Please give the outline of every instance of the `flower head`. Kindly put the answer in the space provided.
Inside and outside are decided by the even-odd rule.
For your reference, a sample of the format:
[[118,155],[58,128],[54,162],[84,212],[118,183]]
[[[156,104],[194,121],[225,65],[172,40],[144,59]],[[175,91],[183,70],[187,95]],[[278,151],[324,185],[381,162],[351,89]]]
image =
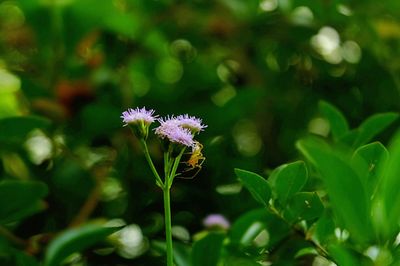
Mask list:
[[193,134],[197,133],[203,130],[207,127],[206,125],[202,124],[202,120],[193,116],[190,116],[187,114],[183,115],[180,115],[175,118],[178,122],[181,127],[189,129]]
[[168,117],[164,119],[159,119],[158,121],[160,122],[160,126],[155,129],[155,134],[159,136],[162,139],[168,139],[170,142],[182,145],[189,147],[192,147],[194,143],[193,136],[189,130],[180,126],[179,120],[172,116],[173,117]]
[[150,109],[151,110],[147,110],[143,107],[142,109],[138,108],[134,109],[130,108],[128,110],[123,112],[121,118],[122,118],[125,125],[132,124],[144,123],[145,125],[149,125],[154,122],[157,116],[154,116],[154,110]]
[[121,118],[122,118],[124,123],[125,123],[124,126],[129,125],[133,131],[136,136],[141,139],[147,139],[148,133],[148,131],[150,124],[154,122],[157,116],[154,116],[154,110],[150,109],[151,110],[147,110],[143,107],[142,109],[138,108],[134,109],[130,108],[126,111],[123,112]]

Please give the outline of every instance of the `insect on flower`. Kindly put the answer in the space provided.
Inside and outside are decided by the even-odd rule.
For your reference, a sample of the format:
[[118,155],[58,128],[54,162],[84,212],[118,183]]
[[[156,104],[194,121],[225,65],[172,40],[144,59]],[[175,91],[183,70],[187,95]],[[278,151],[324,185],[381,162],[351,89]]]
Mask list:
[[206,159],[202,153],[203,146],[200,142],[196,141],[194,141],[194,146],[193,146],[190,158],[185,162],[182,162],[188,166],[188,168],[184,169],[183,173],[184,173],[197,169],[194,174],[190,177],[181,177],[179,178],[188,179],[192,179],[198,174],[202,167],[202,165],[205,160]]

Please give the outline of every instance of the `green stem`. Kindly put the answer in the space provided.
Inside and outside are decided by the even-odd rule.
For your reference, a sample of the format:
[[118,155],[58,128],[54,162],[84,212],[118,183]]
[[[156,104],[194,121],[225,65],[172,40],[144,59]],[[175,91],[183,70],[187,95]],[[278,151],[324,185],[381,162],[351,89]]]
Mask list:
[[164,184],[157,171],[153,163],[148,150],[146,142],[143,138],[141,141],[141,143],[143,147],[145,157],[150,167],[152,172],[154,175],[156,179],[156,184],[161,188],[165,187],[164,186]]
[[182,149],[179,155],[174,159],[169,157],[168,153],[165,154],[164,161],[167,165],[165,167],[165,181],[163,189],[164,204],[165,220],[166,242],[167,260],[167,266],[173,266],[173,248],[171,228],[171,220],[170,197],[170,189],[181,158],[185,149]]
[[171,187],[178,167],[182,156],[185,150],[185,148],[183,148],[179,155],[175,158],[171,172],[168,179],[169,182],[165,184],[168,184],[169,188]]
[[164,204],[165,220],[166,241],[167,255],[167,266],[173,266],[173,250],[172,241],[171,224],[171,220],[170,199],[170,189],[167,184],[168,184],[168,180],[166,180],[165,185],[163,189]]

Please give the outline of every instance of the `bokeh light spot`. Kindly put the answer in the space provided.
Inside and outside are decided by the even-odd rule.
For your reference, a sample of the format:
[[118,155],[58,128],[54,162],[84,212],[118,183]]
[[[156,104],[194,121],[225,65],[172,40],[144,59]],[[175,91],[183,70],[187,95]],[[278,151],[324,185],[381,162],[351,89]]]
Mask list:
[[167,57],[159,62],[156,67],[156,74],[159,80],[163,82],[168,84],[172,84],[177,82],[182,78],[183,72],[183,67],[180,61],[171,57]]
[[262,141],[257,131],[256,127],[254,123],[248,120],[240,120],[235,126],[233,130],[233,135],[238,151],[244,156],[250,157],[256,155],[261,149],[262,145]]

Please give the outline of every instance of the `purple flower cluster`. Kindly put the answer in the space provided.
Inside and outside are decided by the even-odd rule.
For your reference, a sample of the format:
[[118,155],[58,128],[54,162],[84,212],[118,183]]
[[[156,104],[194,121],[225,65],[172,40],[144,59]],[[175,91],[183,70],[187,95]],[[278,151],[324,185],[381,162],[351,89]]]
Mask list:
[[154,116],[154,110],[150,109],[151,110],[147,110],[144,108],[138,108],[134,109],[130,108],[128,110],[123,112],[121,118],[122,118],[124,123],[125,123],[125,126],[129,124],[138,124],[143,122],[143,124],[148,125],[149,125],[154,122],[157,116]]
[[207,126],[202,124],[202,120],[193,116],[190,116],[186,114],[184,115],[180,115],[175,118],[177,120],[180,127],[188,129],[193,133],[199,133],[199,132],[204,130]]
[[172,116],[170,117],[158,119],[160,126],[155,129],[156,135],[163,139],[167,139],[173,143],[180,144],[189,147],[193,147],[194,143],[193,137],[195,133],[197,133],[204,129],[206,126],[202,124],[201,119],[189,116],[187,115],[181,115],[176,117]]
[[[154,109],[147,110],[144,108],[138,108],[134,109],[128,109],[127,111],[123,112],[121,117],[125,125],[140,126],[145,127],[146,132],[149,125],[156,120],[160,123],[160,126],[155,129],[155,133],[158,137],[162,139],[166,139],[172,143],[183,145],[189,147],[193,147],[195,142],[193,138],[195,134],[199,133],[199,132],[204,130],[208,126],[202,124],[202,120],[193,116],[190,116],[187,114],[176,116],[169,116],[165,118],[161,118],[157,119],[157,116],[154,115]],[[145,135],[147,136],[147,132]]]

